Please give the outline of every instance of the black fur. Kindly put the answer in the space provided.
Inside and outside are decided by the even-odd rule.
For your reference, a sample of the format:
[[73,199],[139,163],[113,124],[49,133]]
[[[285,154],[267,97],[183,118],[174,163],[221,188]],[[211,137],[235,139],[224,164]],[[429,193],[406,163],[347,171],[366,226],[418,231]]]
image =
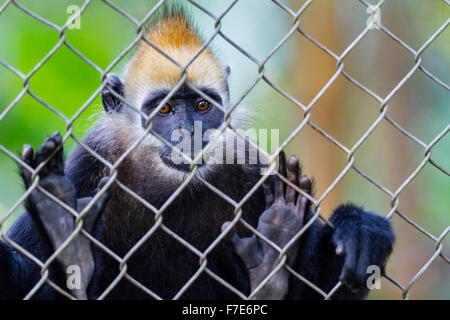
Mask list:
[[[369,253],[361,265],[378,264],[383,266],[390,252],[394,238],[389,222],[383,218],[351,205],[338,207],[331,219],[335,230],[316,221],[303,236],[295,267],[299,273],[327,292],[337,283],[344,263],[344,257],[336,255],[333,237],[355,238],[361,247],[357,250]],[[199,268],[199,258],[189,250],[161,230],[157,230],[127,263],[127,273],[163,298],[172,298]],[[194,183],[184,190],[163,213],[163,224],[203,252],[220,232],[221,223],[233,219],[233,207],[205,187]],[[116,186],[107,207],[96,226],[94,234],[104,244],[120,256],[124,256],[143,235],[153,226],[155,214]],[[40,278],[39,267],[1,241],[0,246],[1,271],[0,280],[2,285],[0,291],[0,298],[22,298]],[[118,179],[156,207],[160,207],[175,190],[159,179],[157,173],[145,172],[127,159],[118,170]],[[66,175],[73,183],[77,191],[77,197],[93,195],[100,177],[105,174],[103,166],[86,151],[78,147],[66,163]],[[225,239],[208,255],[208,267],[235,287],[245,293],[250,291],[247,270],[229,242]],[[217,187],[236,201],[240,201],[261,177],[258,168],[235,165],[225,165],[207,178]],[[43,261],[53,252],[45,233],[27,211],[16,222],[8,233],[9,237]],[[88,292],[90,298],[97,298],[119,274],[119,264],[100,249],[94,246],[95,273]],[[235,295],[208,275],[202,274],[185,293],[181,298],[190,299],[234,299]],[[264,193],[259,189],[243,208],[243,218],[255,227],[265,207]],[[125,279],[107,297],[114,299],[142,299],[150,297]],[[321,298],[316,292],[292,276],[287,299],[310,299]],[[364,287],[354,292],[347,285],[336,291],[334,298],[349,299],[361,299],[368,293]],[[103,145],[95,145],[93,137],[88,137],[84,142],[101,155],[108,159],[120,150],[105,150]],[[49,299],[62,297],[46,284],[35,297]],[[64,282],[61,271],[56,267],[51,270],[51,278],[63,286]],[[243,236],[248,236],[249,232],[241,227],[236,231]],[[366,274],[357,274],[362,282]]]
[[107,79],[106,85],[102,92],[102,103],[106,112],[120,112],[122,107],[122,101],[113,94],[112,91],[116,94],[122,96],[124,95],[124,88],[123,84],[117,76],[113,74],[108,74]]
[[[159,229],[147,242],[144,246],[135,253],[128,263],[128,270],[133,277],[164,298],[171,298],[197,270],[199,266],[199,258],[172,238]],[[222,223],[233,218],[233,207],[203,186],[196,184],[185,189],[163,213],[163,224],[203,252],[219,234]],[[111,200],[96,229],[96,234],[101,241],[121,256],[125,255],[131,248],[152,226],[154,213],[117,187],[111,196]],[[125,163],[119,170],[119,180],[156,207],[160,207],[174,191],[175,187],[170,186],[156,177],[152,177],[152,172],[145,173],[130,167],[131,163]],[[224,242],[208,256],[209,267],[244,292],[249,290],[247,281],[245,281],[246,271],[230,244]],[[260,177],[256,168],[248,180],[247,170],[237,165],[224,166],[224,171],[218,170],[214,177],[209,177],[213,184],[238,202]],[[87,186],[94,187],[100,174],[93,172],[96,168],[100,173],[102,169],[99,164],[92,166],[95,161],[85,152],[80,149],[68,160],[67,175],[74,183],[77,190],[82,190],[85,195]],[[103,265],[97,269],[89,291],[91,296],[98,296],[117,275],[119,271],[118,264],[101,251],[96,249],[96,265]],[[183,298],[231,298],[235,295],[207,275],[202,275],[186,293]],[[122,281],[110,296],[114,298],[145,298],[146,294],[127,281]],[[256,196],[244,206],[244,217],[249,223],[256,224],[258,216],[254,212],[263,212],[265,203],[256,199],[263,197],[259,190]],[[91,146],[98,152],[103,153],[95,146]]]

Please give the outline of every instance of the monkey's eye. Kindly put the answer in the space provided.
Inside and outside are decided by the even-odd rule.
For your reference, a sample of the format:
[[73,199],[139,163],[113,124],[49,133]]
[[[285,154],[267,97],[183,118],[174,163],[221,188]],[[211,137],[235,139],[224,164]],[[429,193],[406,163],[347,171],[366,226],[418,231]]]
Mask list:
[[209,110],[212,104],[205,100],[202,100],[198,102],[196,106],[197,111],[201,112],[205,112]]
[[166,115],[169,114],[172,109],[173,108],[169,105],[171,104],[166,103],[159,111],[159,115],[160,114]]

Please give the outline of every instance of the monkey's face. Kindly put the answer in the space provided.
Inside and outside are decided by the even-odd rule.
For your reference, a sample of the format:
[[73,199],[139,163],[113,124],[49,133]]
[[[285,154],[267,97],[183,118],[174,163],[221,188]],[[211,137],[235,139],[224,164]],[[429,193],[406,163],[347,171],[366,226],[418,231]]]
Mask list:
[[[171,97],[150,121],[152,125],[152,130],[192,159],[207,145],[211,133],[220,127],[224,120],[224,113],[210,102],[189,88],[182,88]],[[188,171],[190,166],[188,161],[181,158],[179,154],[170,147],[164,144],[159,149],[161,158],[166,165],[184,171]],[[151,94],[144,102],[142,106],[142,110],[144,114],[149,115],[153,113],[164,99],[169,92],[165,91],[159,91]],[[222,105],[223,101],[219,93],[212,89],[203,89],[202,91],[216,102]],[[144,129],[146,125],[146,120],[143,116],[141,120]]]

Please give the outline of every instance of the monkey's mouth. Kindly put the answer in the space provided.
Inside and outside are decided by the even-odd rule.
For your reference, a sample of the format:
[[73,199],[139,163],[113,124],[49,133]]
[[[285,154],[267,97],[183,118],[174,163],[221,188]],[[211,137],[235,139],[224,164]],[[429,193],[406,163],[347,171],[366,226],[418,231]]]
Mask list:
[[[184,172],[190,172],[190,170],[191,164],[185,159],[181,156],[173,155],[172,151],[168,152],[164,151],[160,153],[160,157],[163,163],[169,167]],[[198,166],[196,167],[202,167],[206,165],[205,163],[200,163],[196,165]]]

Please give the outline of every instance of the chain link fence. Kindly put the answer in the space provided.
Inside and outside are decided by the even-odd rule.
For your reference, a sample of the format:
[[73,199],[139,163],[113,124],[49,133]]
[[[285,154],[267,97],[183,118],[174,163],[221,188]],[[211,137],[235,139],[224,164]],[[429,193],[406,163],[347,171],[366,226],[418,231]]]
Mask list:
[[[162,230],[175,239],[199,258],[198,270],[185,284],[173,298],[178,299],[202,273],[206,274],[214,279],[243,299],[249,299],[281,268],[285,268],[295,277],[309,286],[326,299],[332,298],[334,293],[343,285],[339,281],[330,292],[325,292],[286,264],[286,252],[292,240],[286,248],[279,248],[242,218],[242,207],[268,176],[261,176],[260,180],[242,200],[237,202],[197,175],[197,162],[214,143],[210,143],[194,160],[177,150],[191,165],[191,173],[159,210],[117,179],[117,168],[148,134],[153,135],[172,148],[177,149],[149,127],[115,163],[109,163],[86,145],[73,133],[74,123],[92,102],[100,95],[106,84],[106,77],[117,64],[142,40],[180,68],[181,78],[177,84],[159,105],[163,106],[182,85],[186,85],[209,101],[213,101],[201,91],[187,83],[186,69],[216,37],[222,38],[257,66],[259,74],[248,88],[231,105],[227,110],[217,103],[212,103],[226,114],[221,132],[230,127],[231,114],[260,82],[264,82],[279,94],[297,106],[303,115],[303,120],[289,135],[272,154],[265,154],[270,158],[273,170],[278,153],[306,127],[311,128],[336,146],[347,155],[346,166],[324,192],[314,197],[308,196],[316,213],[310,223],[307,223],[295,238],[301,237],[315,219],[327,220],[321,213],[322,202],[345,176],[352,170],[389,196],[391,201],[387,218],[399,217],[430,239],[430,246],[434,247],[434,253],[418,272],[406,283],[401,283],[388,274],[383,276],[399,289],[401,296],[406,299],[411,288],[437,258],[450,265],[450,259],[443,251],[444,240],[449,234],[450,226],[446,226],[441,234],[432,234],[399,210],[400,196],[404,190],[426,165],[430,164],[448,177],[450,171],[432,157],[433,147],[449,133],[450,123],[430,142],[425,142],[404,128],[388,114],[389,104],[393,97],[415,73],[421,73],[440,86],[442,90],[449,90],[449,85],[440,79],[424,66],[421,56],[427,49],[448,27],[450,19],[446,20],[418,49],[414,49],[376,19],[376,13],[387,1],[383,0],[374,5],[364,0],[358,1],[374,14],[374,18],[341,53],[334,52],[302,28],[302,17],[314,1],[308,0],[296,12],[280,0],[271,1],[290,16],[292,25],[289,31],[263,60],[257,59],[222,31],[222,20],[240,0],[228,1],[226,9],[219,15],[214,14],[194,0],[188,0],[189,3],[209,16],[216,31],[206,39],[203,47],[193,56],[187,65],[181,65],[145,37],[144,25],[165,1],[159,1],[146,15],[144,19],[138,20],[110,0],[102,0],[103,5],[112,9],[136,27],[136,38],[103,70],[67,40],[66,32],[71,24],[87,12],[93,0],[85,0],[78,13],[62,27],[53,23],[30,10],[20,1],[6,0],[0,8],[0,20],[4,11],[13,6],[45,26],[56,31],[59,38],[58,42],[32,70],[25,74],[0,57],[0,64],[23,81],[23,89],[8,106],[2,106],[0,116],[0,126],[7,115],[13,112],[19,101],[28,95],[65,122],[66,130],[62,141],[72,140],[85,149],[109,169],[110,179],[81,212],[76,211],[39,186],[39,172],[46,163],[33,170],[13,152],[0,143],[0,149],[3,154],[32,172],[34,179],[32,184],[0,220],[1,238],[41,267],[41,279],[24,298],[29,300],[46,283],[68,298],[74,298],[69,292],[49,279],[48,267],[72,240],[79,234],[83,234],[96,246],[111,256],[120,266],[120,273],[99,298],[106,298],[120,280],[126,279],[153,298],[162,299],[156,292],[140,283],[127,272],[127,262],[145,241],[149,240],[156,230]],[[76,228],[63,245],[46,261],[41,261],[6,236],[3,224],[36,188],[74,215],[76,219]],[[262,284],[248,296],[242,293],[212,271],[208,266],[208,255],[225,236],[227,232],[240,222],[260,239],[267,242],[280,253],[279,263]],[[124,257],[120,257],[82,228],[83,218],[112,183],[136,199],[155,214],[155,224]],[[207,187],[234,207],[235,218],[230,224],[205,251],[201,251],[164,225],[164,211],[195,177]],[[336,71],[311,101],[301,102],[271,81],[265,73],[265,66],[273,56],[294,34],[299,34],[336,61]],[[30,87],[33,77],[62,46],[68,48],[101,76],[102,83],[73,116],[69,117],[37,95]],[[353,146],[346,146],[311,120],[311,113],[318,100],[323,96],[338,77],[344,77],[353,86],[378,102],[379,115],[376,119]],[[355,153],[382,122],[386,122],[393,128],[419,146],[423,152],[423,160],[396,190],[391,190],[355,164]],[[382,32],[407,51],[414,64],[407,74],[394,86],[386,96],[381,96],[354,78],[345,68],[345,60],[353,49],[366,37],[369,32]],[[142,113],[134,106],[122,101],[137,112]],[[278,177],[289,184],[288,180],[277,173]],[[147,117],[148,124],[156,112]],[[448,1],[442,0],[446,5],[450,5]],[[305,193],[297,188],[300,193]]]

